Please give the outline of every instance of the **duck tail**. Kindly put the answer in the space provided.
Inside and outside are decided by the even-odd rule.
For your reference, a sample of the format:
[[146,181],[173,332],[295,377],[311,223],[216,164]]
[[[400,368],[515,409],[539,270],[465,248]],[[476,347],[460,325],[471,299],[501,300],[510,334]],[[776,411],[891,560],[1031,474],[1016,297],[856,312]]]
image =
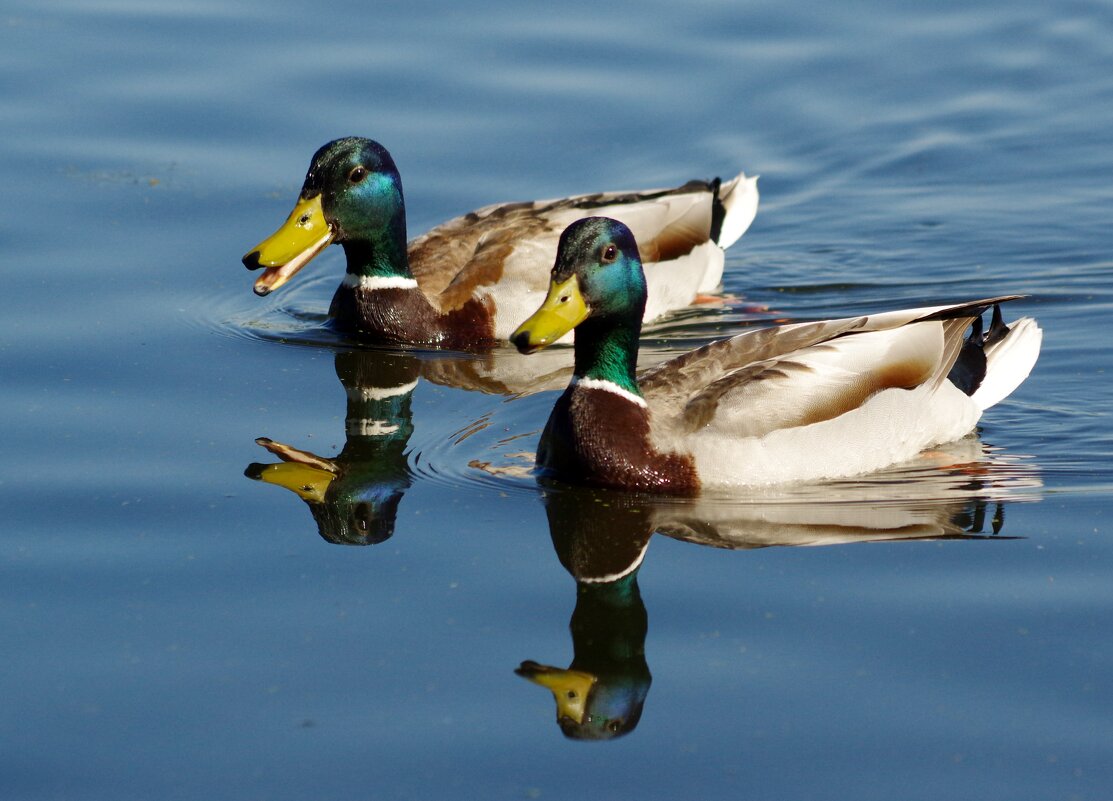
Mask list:
[[728,181],[719,183],[714,201],[713,214],[712,239],[723,249],[728,248],[744,234],[755,218],[759,201],[759,193],[757,187],[758,176],[748,177],[743,172]]
[[1008,325],[1003,322],[999,306],[995,305],[991,325],[985,336],[983,345],[986,363],[984,378],[971,396],[981,410],[985,410],[1009,396],[1028,376],[1036,363],[1041,347],[1043,332],[1034,319],[1027,317],[1021,318]]

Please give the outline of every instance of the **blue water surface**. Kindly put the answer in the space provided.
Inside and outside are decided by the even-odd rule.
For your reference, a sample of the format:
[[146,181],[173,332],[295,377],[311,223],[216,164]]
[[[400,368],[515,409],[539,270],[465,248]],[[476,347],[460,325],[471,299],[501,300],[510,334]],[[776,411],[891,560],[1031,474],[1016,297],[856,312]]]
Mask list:
[[[1113,787],[1113,547],[1106,515],[1113,499],[1113,424],[1108,413],[1113,262],[1113,8],[1104,2],[770,3],[363,3],[9,2],[0,18],[0,173],[9,203],[0,221],[4,286],[0,333],[0,509],[0,797],[15,799],[863,799],[1104,799]],[[723,307],[679,313],[646,337],[647,362],[757,323],[814,319],[1019,292],[1012,314],[1037,316],[1046,334],[1041,359],[1027,382],[983,418],[977,437],[901,471],[767,496],[653,504],[539,488],[528,465],[563,374],[560,353],[526,376],[509,348],[484,357],[356,349],[324,323],[344,257],[334,247],[273,296],[256,298],[239,257],[286,218],[316,147],[350,134],[372,136],[392,150],[405,183],[411,234],[490,202],[672,185],[697,177],[761,174],[762,205],[752,229],[727,254]],[[360,504],[323,523],[296,494],[251,477],[279,460],[255,441],[263,437],[374,475],[359,482]],[[598,673],[598,713],[622,718],[622,734],[587,743],[561,733],[551,692],[514,674],[524,661]],[[352,435],[358,404],[387,388],[375,411],[393,428],[390,441]],[[378,513],[369,531],[342,522],[366,507]]]

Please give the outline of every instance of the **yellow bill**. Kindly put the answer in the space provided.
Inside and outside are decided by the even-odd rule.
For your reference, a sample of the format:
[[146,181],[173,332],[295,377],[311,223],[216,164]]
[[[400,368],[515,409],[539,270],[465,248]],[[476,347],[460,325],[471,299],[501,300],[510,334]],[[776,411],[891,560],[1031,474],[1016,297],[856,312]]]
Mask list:
[[257,295],[264,296],[280,287],[332,242],[333,233],[324,216],[321,203],[321,194],[305,199],[300,199],[283,225],[273,234],[259,244],[242,259],[248,269],[264,268],[264,273],[255,281],[254,290]]
[[295,493],[303,500],[316,503],[323,503],[328,487],[338,475],[334,472],[296,462],[284,462],[270,465],[253,464],[249,467],[248,474],[251,478],[282,487]]
[[261,436],[255,442],[283,460],[280,464],[251,464],[245,472],[248,477],[285,488],[295,493],[305,501],[320,503],[324,501],[328,487],[338,474],[338,468],[334,462],[311,453]]
[[550,345],[589,316],[589,312],[580,290],[577,276],[573,274],[563,282],[551,282],[548,295],[538,310],[517,328],[510,338],[512,343],[523,353],[531,353]]
[[517,674],[540,686],[548,688],[552,693],[556,702],[558,719],[567,717],[579,725],[583,722],[589,693],[597,681],[595,676],[587,672],[551,667],[527,660],[516,670]]

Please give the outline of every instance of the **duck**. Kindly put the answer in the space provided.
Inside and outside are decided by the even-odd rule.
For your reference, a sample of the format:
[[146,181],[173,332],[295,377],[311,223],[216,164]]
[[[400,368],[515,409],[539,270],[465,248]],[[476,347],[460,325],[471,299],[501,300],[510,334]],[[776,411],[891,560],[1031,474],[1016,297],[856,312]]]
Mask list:
[[[658,494],[695,496],[709,490],[811,481],[869,473],[910,459],[934,445],[960,439],[973,430],[983,411],[1009,395],[1029,374],[1039,354],[1043,332],[1031,317],[1005,324],[999,307],[1022,296],[1014,295],[844,318],[752,329],[677,356],[637,376],[636,365],[646,284],[635,235],[617,219],[595,216],[575,221],[561,233],[546,300],[510,337],[519,351],[528,354],[547,347],[574,328],[574,370],[569,384],[556,401],[540,437],[535,464],[542,476],[573,483]],[[983,332],[982,315],[992,308],[990,328]]]
[[645,314],[649,322],[717,291],[723,271],[724,253],[750,226],[758,206],[757,178],[742,173],[729,180],[694,181],[669,189],[588,194],[560,199],[490,205],[445,222],[407,243],[406,211],[400,174],[389,151],[373,139],[349,136],[326,143],[314,154],[297,202],[283,226],[242,257],[247,269],[263,271],[253,285],[259,297],[277,290],[331,243],[344,247],[347,270],[328,311],[336,328],[376,344],[407,345],[470,351],[491,349],[505,342],[515,325],[539,304],[546,292],[551,254],[561,231],[574,220],[593,212],[623,220],[640,238],[649,291]]

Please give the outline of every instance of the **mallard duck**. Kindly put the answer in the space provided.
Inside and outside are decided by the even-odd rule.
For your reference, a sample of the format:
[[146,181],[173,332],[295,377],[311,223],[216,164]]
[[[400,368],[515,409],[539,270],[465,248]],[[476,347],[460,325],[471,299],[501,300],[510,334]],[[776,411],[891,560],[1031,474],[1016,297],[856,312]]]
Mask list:
[[737,240],[754,220],[758,201],[756,179],[741,174],[729,181],[692,181],[678,188],[626,193],[601,193],[556,200],[492,205],[448,221],[406,244],[405,208],[400,176],[389,151],[373,140],[353,137],[335,140],[321,147],[314,156],[295,208],[281,228],[242,258],[248,269],[265,269],[255,283],[255,294],[265,295],[279,288],[330,243],[344,246],[348,270],[331,303],[330,314],[341,328],[373,341],[464,349],[488,348],[506,340],[514,325],[536,307],[545,294],[550,255],[561,230],[590,211],[622,219],[641,240],[649,291],[645,312],[648,321],[692,302],[699,294],[713,292],[721,281],[724,249]]
[[[861,474],[912,458],[925,448],[969,434],[983,411],[1011,393],[1027,377],[1038,355],[1043,333],[1032,319],[1023,318],[1006,327],[998,305],[1018,296],[755,330],[701,347],[651,369],[639,379],[634,375],[646,288],[637,243],[629,228],[614,219],[591,217],[573,223],[561,234],[547,298],[538,311],[518,327],[511,340],[523,354],[544,348],[575,327],[574,372],[570,384],[557,401],[541,437],[536,459],[540,468],[561,479],[593,485],[692,496],[709,487],[768,484]],[[990,331],[982,335],[981,314],[994,309]]]

